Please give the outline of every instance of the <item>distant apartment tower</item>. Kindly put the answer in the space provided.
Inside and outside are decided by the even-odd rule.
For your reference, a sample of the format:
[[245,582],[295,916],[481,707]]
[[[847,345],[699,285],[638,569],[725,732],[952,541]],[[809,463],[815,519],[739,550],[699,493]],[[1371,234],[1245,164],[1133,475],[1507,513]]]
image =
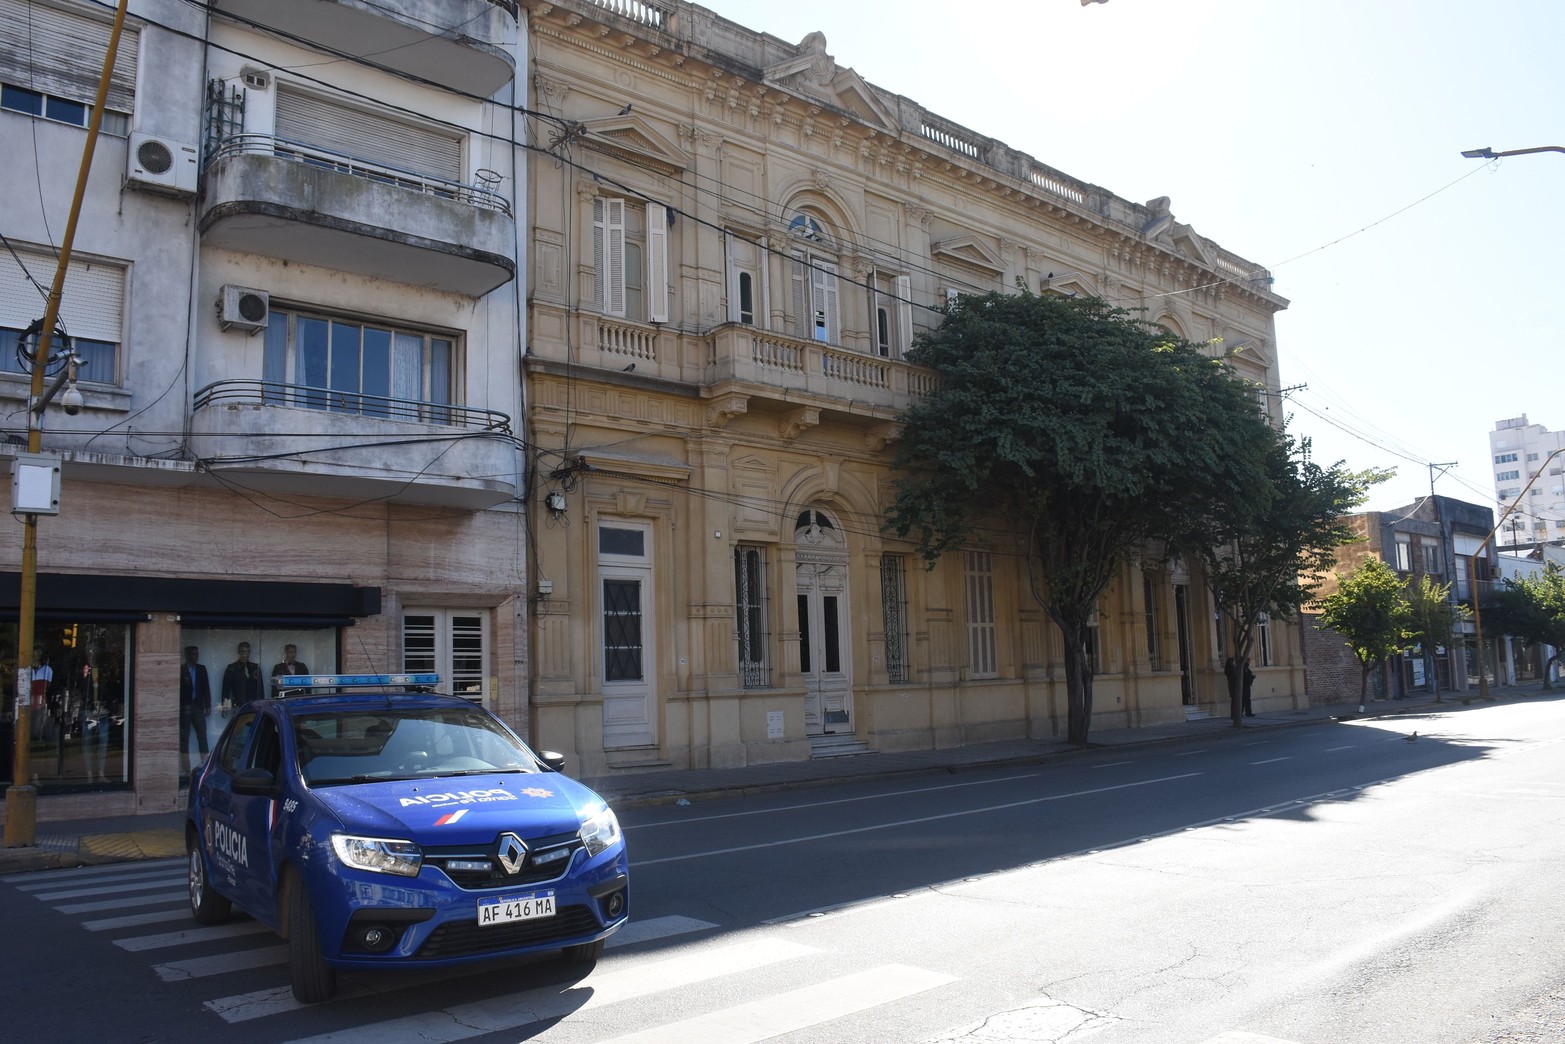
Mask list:
[[1540,543],[1565,539],[1565,451],[1565,431],[1550,431],[1540,424],[1529,424],[1527,415],[1497,421],[1489,436],[1500,531],[1500,544]]

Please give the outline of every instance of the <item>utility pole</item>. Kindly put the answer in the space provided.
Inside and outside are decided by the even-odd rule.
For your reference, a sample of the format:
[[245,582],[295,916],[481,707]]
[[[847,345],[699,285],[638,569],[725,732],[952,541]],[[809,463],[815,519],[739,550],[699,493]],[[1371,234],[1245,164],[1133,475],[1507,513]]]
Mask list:
[[[36,789],[31,784],[32,651],[34,643],[37,587],[37,514],[27,512],[23,519],[24,531],[21,563],[16,690],[15,747],[11,785],[7,788],[4,847],[24,847],[36,843]],[[29,407],[28,454],[38,454],[41,449],[43,413],[63,382],[59,380],[45,393],[44,380],[73,244],[129,0],[119,0],[89,123],[75,190],[33,362]],[[75,372],[72,363],[65,373]]]

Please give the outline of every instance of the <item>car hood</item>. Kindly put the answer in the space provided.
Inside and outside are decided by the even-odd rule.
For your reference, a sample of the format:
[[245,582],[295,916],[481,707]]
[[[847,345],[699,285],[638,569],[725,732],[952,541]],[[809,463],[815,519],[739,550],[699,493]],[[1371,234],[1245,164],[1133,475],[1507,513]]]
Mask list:
[[425,846],[490,842],[500,831],[509,830],[536,837],[577,831],[584,817],[605,806],[592,790],[558,773],[515,774],[499,773],[492,775],[354,784],[317,788],[313,794],[349,831],[415,841]]

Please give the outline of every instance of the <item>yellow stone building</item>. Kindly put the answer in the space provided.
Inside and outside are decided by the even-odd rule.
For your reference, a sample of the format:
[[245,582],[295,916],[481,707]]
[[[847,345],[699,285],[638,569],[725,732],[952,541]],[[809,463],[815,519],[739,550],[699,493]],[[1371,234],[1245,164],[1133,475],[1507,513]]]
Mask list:
[[[1065,733],[1062,638],[1028,593],[1024,562],[1000,548],[974,546],[926,571],[910,545],[882,532],[899,411],[935,379],[904,356],[955,295],[1027,286],[1035,292],[1096,295],[1146,314],[1188,339],[1219,341],[1269,404],[1277,401],[1274,313],[1285,307],[1265,270],[1207,240],[1173,216],[1168,199],[1132,203],[929,111],[836,63],[819,32],[792,45],[692,4],[639,0],[523,0],[532,64],[527,376],[533,546],[531,738],[568,754],[582,775],[654,767],[731,767],[865,750],[893,751]],[[1209,591],[1189,566],[1151,554],[1129,564],[1104,599],[1097,628],[1094,729],[1154,724],[1222,708],[1224,650]],[[1296,626],[1278,620],[1264,628],[1256,653],[1256,704],[1264,713],[1304,703],[1304,671]]]

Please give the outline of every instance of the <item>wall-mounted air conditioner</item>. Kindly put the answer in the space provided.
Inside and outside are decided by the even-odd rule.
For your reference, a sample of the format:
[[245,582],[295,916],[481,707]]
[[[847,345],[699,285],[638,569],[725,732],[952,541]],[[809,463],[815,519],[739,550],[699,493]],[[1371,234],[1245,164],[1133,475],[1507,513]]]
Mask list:
[[144,190],[164,194],[180,196],[194,195],[197,189],[198,151],[195,145],[175,141],[165,137],[137,132],[130,134],[127,176],[129,185]]
[[224,285],[218,303],[218,320],[223,330],[238,328],[253,334],[267,327],[269,313],[269,295],[266,291],[231,285]]

